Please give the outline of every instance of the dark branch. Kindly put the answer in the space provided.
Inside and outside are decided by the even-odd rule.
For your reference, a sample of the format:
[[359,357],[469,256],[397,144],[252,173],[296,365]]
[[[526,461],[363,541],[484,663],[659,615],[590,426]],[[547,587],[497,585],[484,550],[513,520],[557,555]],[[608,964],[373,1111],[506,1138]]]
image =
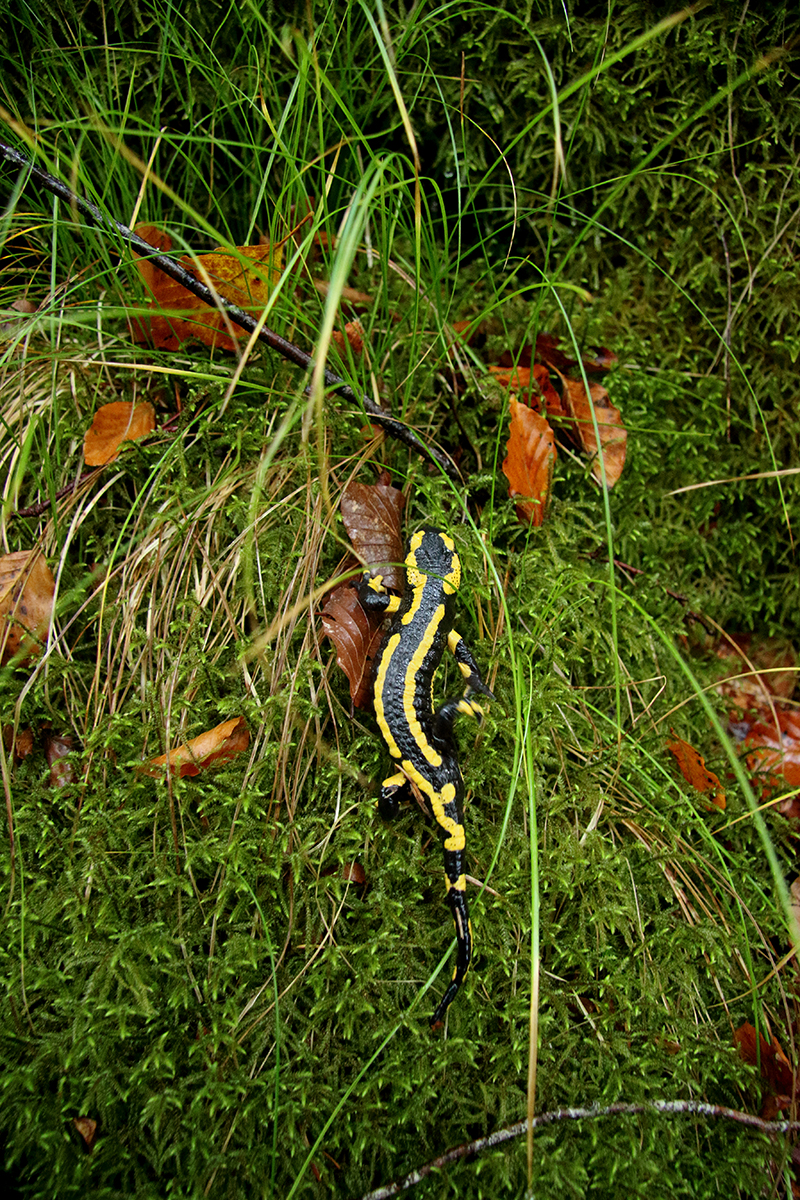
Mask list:
[[[636,1103],[616,1103],[605,1107],[567,1108],[540,1114],[533,1118],[532,1125],[536,1128],[560,1122],[618,1116],[638,1115],[649,1112],[665,1115],[687,1114],[729,1120],[768,1134],[782,1134],[800,1131],[800,1121],[766,1121],[749,1113],[699,1101],[664,1101]],[[453,1162],[476,1154],[527,1134],[529,1122],[523,1121],[452,1149],[394,1182],[365,1194],[361,1200],[386,1200],[417,1184],[433,1172]]]
[[[211,307],[224,310],[231,321],[250,334],[257,328],[258,320],[215,292],[180,264],[140,237],[131,229],[102,212],[96,205],[74,193],[66,183],[42,169],[20,151],[0,141],[0,158],[24,170],[29,178],[76,209],[95,227],[118,235],[139,254],[147,257],[164,273]],[[451,458],[443,452],[423,442],[407,425],[386,413],[367,394],[358,394],[339,376],[326,367],[324,371],[325,384],[345,399],[364,408],[371,418],[390,435],[418,453],[434,461],[452,479],[459,479],[459,472]],[[265,325],[258,332],[258,338],[289,361],[306,370],[313,370],[315,363],[310,355]]]

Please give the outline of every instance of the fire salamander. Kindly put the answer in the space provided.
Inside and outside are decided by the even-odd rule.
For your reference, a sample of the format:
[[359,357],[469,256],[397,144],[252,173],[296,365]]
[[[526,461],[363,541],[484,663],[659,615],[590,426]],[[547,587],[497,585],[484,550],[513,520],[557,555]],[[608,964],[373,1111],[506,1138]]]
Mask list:
[[[397,769],[382,782],[378,803],[380,813],[386,820],[396,815],[400,802],[411,798],[412,790],[430,811],[438,827],[443,847],[448,902],[455,922],[458,955],[452,979],[431,1020],[433,1028],[441,1023],[466,974],[472,955],[472,934],[466,897],[463,781],[457,760],[453,726],[459,713],[482,719],[483,710],[472,694],[477,693],[493,698],[466,643],[452,627],[455,598],[461,582],[461,566],[452,537],[437,528],[421,527],[410,537],[405,560],[406,582],[402,597],[389,595],[383,588],[382,577],[365,575],[358,590],[363,608],[392,615],[393,620],[377,656],[374,675],[374,706],[379,728]],[[466,682],[462,695],[447,701],[434,712],[432,682],[447,644]]]

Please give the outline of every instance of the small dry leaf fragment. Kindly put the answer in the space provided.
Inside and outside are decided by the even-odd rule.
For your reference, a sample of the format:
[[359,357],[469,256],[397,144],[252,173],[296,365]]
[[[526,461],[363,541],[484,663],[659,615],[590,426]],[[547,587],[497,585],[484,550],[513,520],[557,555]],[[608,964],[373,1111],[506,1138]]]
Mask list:
[[364,332],[362,323],[359,318],[347,323],[344,328],[344,334],[337,330],[332,331],[332,338],[342,355],[346,355],[346,347],[348,342],[355,357],[359,357],[363,354]]
[[213,763],[219,764],[229,761],[246,749],[249,743],[249,731],[243,716],[225,721],[188,742],[174,749],[167,755],[161,755],[149,760],[138,768],[142,773],[156,777],[162,776],[166,765],[172,774],[182,777],[194,777]]
[[138,403],[119,401],[101,406],[95,414],[91,425],[84,438],[84,455],[86,464],[90,466],[100,466],[116,461],[122,442],[139,440],[155,429],[155,415],[153,407],[148,401]]
[[74,749],[73,737],[69,734],[58,734],[48,729],[43,732],[45,755],[50,771],[50,782],[53,787],[62,787],[75,781],[74,765],[67,757]]
[[690,744],[679,738],[675,738],[667,743],[667,748],[673,755],[680,771],[686,781],[701,794],[710,794],[710,803],[723,811],[726,807],[726,799],[724,790],[717,776],[706,767],[703,756]]
[[[135,341],[150,341],[157,349],[176,350],[185,342],[198,341],[208,346],[233,351],[237,340],[250,337],[246,331],[232,324],[219,308],[212,307],[166,275],[147,258],[134,253],[137,270],[154,299],[150,303],[151,315],[141,320],[130,320],[131,332]],[[233,249],[222,247],[194,259],[188,255],[179,261],[186,270],[211,287],[222,297],[256,317],[264,310],[282,269],[283,242],[272,246],[268,243]],[[156,227],[139,225],[134,232],[164,253],[171,249],[171,238]]]
[[89,1117],[73,1117],[73,1122],[74,1126],[83,1139],[87,1147],[91,1149],[95,1141],[97,1128],[97,1122]]
[[366,564],[380,566],[384,587],[398,591],[402,589],[404,580],[402,568],[403,554],[403,542],[400,530],[405,498],[402,492],[388,484],[388,475],[384,475],[373,485],[351,482],[345,489],[340,503],[343,522],[356,552]]
[[556,371],[562,383],[562,404],[569,420],[568,428],[579,446],[592,460],[592,473],[600,483],[603,479],[592,415],[592,408],[597,422],[607,487],[612,488],[621,476],[626,456],[627,432],[622,423],[620,411],[608,401],[608,390],[597,384],[591,384],[588,396],[582,381],[572,379]]
[[366,873],[363,866],[359,862],[354,860],[353,862],[344,865],[342,872],[342,878],[346,881],[361,886],[366,882]]
[[51,620],[55,587],[55,580],[41,552],[19,551],[0,557],[0,664],[6,664],[20,653],[18,662],[22,665],[39,652]]
[[336,649],[337,663],[349,680],[351,698],[355,708],[367,708],[371,701],[371,683],[373,662],[383,636],[381,618],[365,612],[360,603],[356,589],[342,584],[328,594],[321,612],[324,635],[330,638]]
[[502,469],[509,483],[509,496],[518,498],[516,507],[519,519],[535,526],[541,525],[545,517],[551,489],[553,468],[556,459],[555,436],[546,419],[537,412],[511,398],[510,403],[510,434]]

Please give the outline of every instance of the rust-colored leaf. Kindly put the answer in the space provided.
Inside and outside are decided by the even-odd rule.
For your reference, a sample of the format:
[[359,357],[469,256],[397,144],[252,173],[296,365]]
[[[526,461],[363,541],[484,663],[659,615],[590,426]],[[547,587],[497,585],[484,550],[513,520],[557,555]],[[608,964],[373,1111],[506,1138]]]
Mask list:
[[498,366],[489,366],[489,371],[494,374],[499,383],[513,391],[517,399],[538,410],[543,400],[548,415],[560,417],[566,416],[561,400],[550,379],[549,372],[545,366],[536,363],[528,367],[519,366],[515,368]]
[[195,776],[214,763],[219,764],[229,761],[249,746],[249,731],[243,716],[225,721],[188,742],[174,749],[167,755],[158,756],[141,765],[138,769],[149,776],[158,777],[163,775],[165,766],[171,773],[182,777]]
[[[774,789],[788,784],[791,788],[800,787],[800,714],[775,706],[775,716],[765,711],[763,720],[752,723],[744,739],[744,745],[748,751],[746,762],[756,781],[763,786],[765,794]],[[800,817],[800,808],[795,797],[781,803],[780,807],[785,816]]]
[[401,534],[401,522],[405,499],[403,493],[386,482],[387,474],[373,485],[352,482],[345,488],[341,501],[341,513],[346,530],[357,553],[366,564],[380,567],[384,587],[398,591],[402,589],[404,580],[402,569],[403,553],[403,540]]
[[536,526],[541,525],[545,517],[551,489],[553,467],[556,459],[555,436],[546,419],[537,412],[511,398],[510,403],[510,434],[502,469],[509,482],[509,496],[520,498],[516,507],[520,519]]
[[51,619],[55,589],[55,580],[41,552],[22,551],[0,556],[0,664],[6,664],[19,654],[18,662],[22,665],[39,653]]
[[598,481],[602,483],[602,473],[592,415],[594,409],[602,450],[607,486],[612,488],[620,477],[625,463],[627,438],[627,432],[623,426],[620,411],[609,402],[607,390],[598,384],[591,384],[588,396],[582,381],[572,379],[557,371],[562,384],[562,403],[568,419],[567,428],[578,445],[592,460],[592,473]]
[[[208,346],[234,351],[236,340],[248,338],[249,334],[231,323],[219,309],[210,307],[162,272],[148,259],[135,254],[137,269],[153,298],[149,305],[151,313],[147,318],[131,321],[131,332],[135,341],[150,341],[157,349],[176,350],[185,342],[198,341]],[[195,259],[185,255],[180,261],[183,267],[215,290],[219,295],[257,317],[261,314],[281,273],[283,242],[272,246],[268,244],[231,248],[220,247]],[[139,236],[165,252],[171,249],[171,239],[156,227],[140,225],[135,229]]]
[[337,330],[332,331],[332,338],[342,355],[346,355],[346,347],[348,342],[355,358],[359,357],[363,354],[364,331],[362,323],[359,318],[347,323],[344,328],[344,334]]
[[710,803],[723,811],[726,807],[726,799],[724,790],[717,776],[706,767],[703,756],[690,744],[679,738],[675,738],[667,743],[667,748],[673,755],[680,771],[686,781],[701,794],[710,794]]
[[761,1114],[764,1119],[772,1119],[777,1112],[789,1106],[796,1091],[795,1075],[785,1053],[774,1034],[769,1042],[748,1022],[746,1022],[733,1033],[740,1054],[744,1061],[753,1066],[759,1065],[761,1074],[773,1095],[765,1100]]
[[149,402],[135,403],[118,401],[101,406],[95,414],[91,425],[84,438],[84,459],[88,466],[102,466],[117,460],[122,442],[139,440],[155,429],[155,415],[153,407]]
[[359,602],[356,589],[342,584],[328,593],[321,614],[324,634],[332,640],[336,649],[337,663],[345,673],[349,681],[351,697],[354,707],[361,709],[369,707],[371,700],[371,684],[373,663],[382,639],[382,620],[374,615],[366,613]]
[[366,873],[362,864],[355,860],[352,862],[343,866],[342,873],[342,878],[346,881],[361,886],[366,882]]
[[726,664],[726,672],[717,684],[717,690],[739,708],[746,710],[755,706],[769,706],[770,696],[788,700],[793,694],[798,678],[798,656],[793,644],[785,638],[776,637],[770,638],[748,633],[735,633],[719,639],[712,648],[717,657]]
[[87,1117],[73,1117],[73,1124],[75,1128],[81,1136],[88,1149],[92,1149],[96,1138],[97,1128],[97,1123],[94,1119]]

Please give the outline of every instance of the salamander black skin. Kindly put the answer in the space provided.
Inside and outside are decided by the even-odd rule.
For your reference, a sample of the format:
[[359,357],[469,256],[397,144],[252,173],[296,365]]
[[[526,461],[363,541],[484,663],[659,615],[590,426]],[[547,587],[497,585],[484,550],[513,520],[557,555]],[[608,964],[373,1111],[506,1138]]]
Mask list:
[[[459,988],[472,958],[472,936],[466,897],[463,781],[457,760],[453,726],[459,713],[481,718],[484,712],[472,696],[474,692],[493,698],[467,645],[452,627],[455,598],[461,582],[461,567],[452,537],[437,528],[421,527],[409,538],[406,559],[406,582],[402,598],[384,592],[381,576],[363,578],[359,590],[361,604],[367,610],[389,614],[394,617],[377,656],[374,677],[374,706],[379,727],[397,769],[382,782],[378,805],[384,819],[396,815],[400,801],[410,799],[413,787],[436,820],[443,846],[448,903],[453,913],[458,944],[454,975],[432,1019],[432,1026],[439,1025]],[[464,692],[433,710],[432,682],[446,645],[452,651],[465,682]]]

